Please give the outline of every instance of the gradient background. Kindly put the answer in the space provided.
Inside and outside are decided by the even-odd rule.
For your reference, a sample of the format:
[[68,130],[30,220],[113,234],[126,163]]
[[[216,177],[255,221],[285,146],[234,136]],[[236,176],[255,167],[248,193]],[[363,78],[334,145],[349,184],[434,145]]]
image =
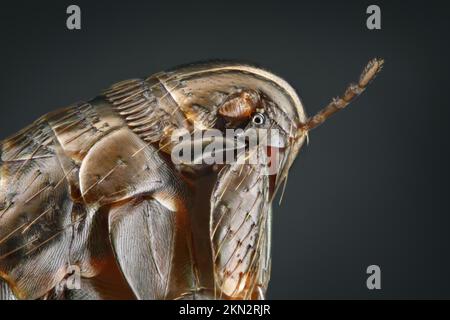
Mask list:
[[[450,298],[450,271],[449,152],[448,131],[449,115],[448,94],[449,72],[449,11],[437,2],[369,1],[197,1],[104,1],[19,1],[3,3],[0,13],[0,138],[6,137],[49,111],[91,98],[114,82],[134,77],[143,77],[179,64],[212,58],[241,59],[258,63],[287,79],[298,91],[310,116],[321,108],[333,97],[342,93],[348,83],[357,79],[362,68],[371,57],[380,56],[387,60],[383,72],[360,99],[319,129],[311,133],[310,145],[303,149],[292,170],[282,207],[275,206],[274,214],[272,279],[268,298],[279,299],[339,298]],[[82,31],[66,30],[66,7],[71,4],[79,4],[82,11]],[[366,29],[366,7],[373,3],[380,5],[382,12],[382,30],[372,31]],[[372,264],[380,265],[382,272],[382,290],[369,291],[366,287],[366,267]]]

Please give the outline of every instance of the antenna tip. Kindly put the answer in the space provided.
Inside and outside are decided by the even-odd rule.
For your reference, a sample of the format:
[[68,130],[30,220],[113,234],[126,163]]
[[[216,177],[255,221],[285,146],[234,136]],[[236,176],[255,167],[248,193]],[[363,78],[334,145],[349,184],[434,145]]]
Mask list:
[[375,58],[371,60],[370,60],[361,75],[359,82],[359,86],[363,88],[367,86],[376,76],[382,69],[384,64],[384,59],[380,58]]

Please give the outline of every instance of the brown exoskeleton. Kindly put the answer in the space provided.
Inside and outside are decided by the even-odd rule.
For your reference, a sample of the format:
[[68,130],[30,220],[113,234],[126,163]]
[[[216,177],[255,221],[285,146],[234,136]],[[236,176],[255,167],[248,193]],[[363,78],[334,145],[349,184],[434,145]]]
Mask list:
[[[245,64],[222,62],[194,64],[159,73],[144,80],[128,80],[114,85],[96,98],[46,115],[0,144],[0,299],[206,299],[211,298],[234,299],[264,299],[270,275],[270,256],[271,203],[274,195],[287,176],[289,169],[310,131],[358,96],[381,69],[384,61],[373,59],[365,68],[357,84],[350,85],[342,97],[335,99],[314,117],[308,118],[295,91],[288,83],[268,71]],[[222,131],[232,128],[249,129],[278,129],[279,139],[245,149],[244,155],[256,152],[268,157],[272,154],[278,154],[276,172],[265,174],[267,163],[237,163],[192,165],[188,163],[174,164],[171,154],[176,144],[172,138],[174,131],[185,128],[190,134],[214,128]],[[64,283],[71,274],[74,265],[80,270],[81,290],[70,290]]]

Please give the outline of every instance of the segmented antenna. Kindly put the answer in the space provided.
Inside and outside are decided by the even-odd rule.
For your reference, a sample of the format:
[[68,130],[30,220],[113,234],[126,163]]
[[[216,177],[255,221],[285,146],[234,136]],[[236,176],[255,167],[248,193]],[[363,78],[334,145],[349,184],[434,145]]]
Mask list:
[[360,77],[358,84],[350,84],[346,90],[343,96],[334,99],[324,108],[315,115],[308,119],[306,123],[300,126],[299,130],[305,133],[315,128],[321,124],[335,113],[344,108],[349,104],[365,90],[368,85],[382,69],[384,63],[383,59],[374,58],[367,64]]

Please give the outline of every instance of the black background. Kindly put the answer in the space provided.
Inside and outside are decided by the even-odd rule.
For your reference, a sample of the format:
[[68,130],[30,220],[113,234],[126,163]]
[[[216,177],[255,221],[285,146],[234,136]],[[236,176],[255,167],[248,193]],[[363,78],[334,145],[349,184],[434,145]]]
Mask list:
[[[438,1],[213,1],[97,1],[20,1],[2,3],[0,13],[0,138],[8,136],[47,112],[93,97],[112,83],[129,78],[142,77],[183,63],[216,58],[252,61],[264,66],[285,78],[297,89],[309,115],[315,113],[356,79],[365,63],[372,57],[381,56],[387,61],[382,74],[352,106],[312,133],[309,146],[303,149],[291,171],[283,204],[274,208],[272,279],[269,288],[269,299],[356,298],[450,298],[450,215],[448,202],[449,160],[447,135],[449,116],[448,96],[449,68],[448,23],[450,12]],[[77,3],[82,9],[82,31],[69,31],[66,27],[66,7]],[[369,4],[378,4],[382,11],[382,30],[371,31],[366,28],[366,9]],[[382,273],[382,290],[371,291],[366,288],[366,267],[372,264],[380,265]]]

